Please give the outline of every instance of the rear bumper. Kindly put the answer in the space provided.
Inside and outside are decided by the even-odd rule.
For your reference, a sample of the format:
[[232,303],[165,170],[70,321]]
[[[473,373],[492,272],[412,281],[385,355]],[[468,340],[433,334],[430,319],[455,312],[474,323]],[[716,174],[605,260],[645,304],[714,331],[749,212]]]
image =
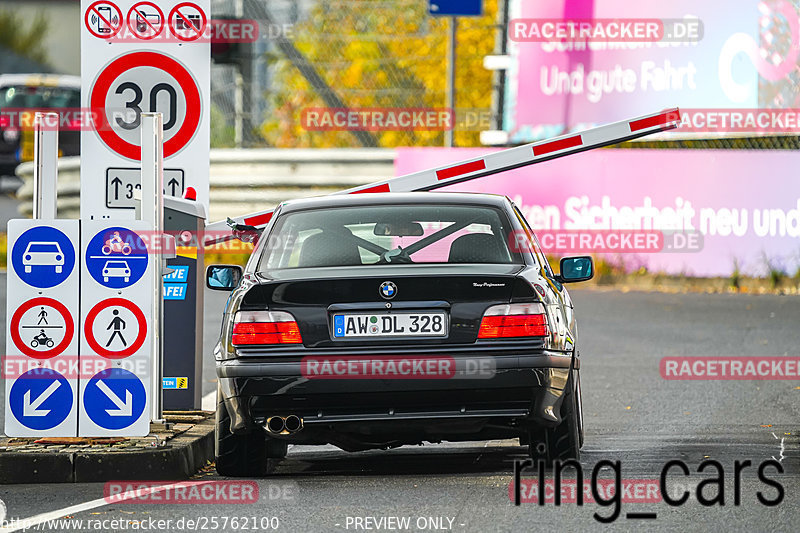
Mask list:
[[[533,421],[547,427],[560,424],[560,407],[572,361],[571,355],[541,351],[535,354],[493,355],[449,355],[457,368],[466,370],[443,378],[395,377],[391,379],[370,377],[329,376],[325,379],[309,374],[302,361],[248,361],[241,358],[217,363],[217,372],[224,402],[231,417],[231,429],[238,433],[248,432],[272,416],[296,415],[304,419],[306,433],[313,432],[315,426],[328,428],[355,423],[406,426],[422,421],[440,421],[443,425],[461,420],[502,419],[506,422],[524,420]],[[478,360],[484,364],[480,367],[474,364]]]

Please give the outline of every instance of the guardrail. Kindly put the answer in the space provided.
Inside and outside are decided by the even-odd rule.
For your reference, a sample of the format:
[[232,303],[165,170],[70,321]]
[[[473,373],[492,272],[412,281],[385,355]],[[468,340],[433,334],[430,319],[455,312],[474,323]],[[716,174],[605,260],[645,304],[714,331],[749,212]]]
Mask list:
[[[210,152],[210,222],[273,207],[282,201],[302,197],[322,195],[392,177],[394,173],[395,149],[258,149],[250,150],[216,149]],[[62,218],[78,218],[80,213],[80,157],[64,157],[58,161],[58,215]],[[21,201],[20,211],[23,216],[30,216],[32,211],[33,177],[33,163],[23,163],[16,171],[24,183],[16,194]]]

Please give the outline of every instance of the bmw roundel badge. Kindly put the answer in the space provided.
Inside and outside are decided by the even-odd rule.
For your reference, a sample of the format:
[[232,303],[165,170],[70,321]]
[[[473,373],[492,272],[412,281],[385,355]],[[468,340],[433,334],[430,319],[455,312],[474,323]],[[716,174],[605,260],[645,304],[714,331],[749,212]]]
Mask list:
[[379,292],[382,297],[386,299],[390,299],[394,298],[397,293],[397,287],[392,281],[386,281],[381,284],[379,288]]

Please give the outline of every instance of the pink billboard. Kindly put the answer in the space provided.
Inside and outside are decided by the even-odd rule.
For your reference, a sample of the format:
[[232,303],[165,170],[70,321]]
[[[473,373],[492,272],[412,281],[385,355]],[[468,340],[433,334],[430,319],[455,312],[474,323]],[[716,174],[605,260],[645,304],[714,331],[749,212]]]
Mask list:
[[[616,257],[630,267],[645,266],[649,271],[698,276],[730,276],[737,263],[743,274],[765,275],[768,264],[792,275],[800,268],[800,190],[796,175],[800,162],[800,153],[788,151],[679,150],[605,149],[591,151],[451,186],[442,190],[503,194],[511,198],[520,208],[536,231],[547,237],[542,243],[548,252],[564,256],[563,249],[553,235],[564,236],[583,229],[604,235],[610,230],[641,231],[660,230],[667,244],[654,250],[623,249]],[[395,163],[395,174],[400,175],[445,165],[486,154],[488,149],[400,148]],[[674,233],[700,238],[688,243],[675,241]],[[609,251],[595,247],[596,253]]]
[[[797,3],[786,0],[677,0],[670,2],[611,0],[555,0],[544,2],[517,0],[512,3],[509,31],[509,53],[513,60],[507,76],[503,129],[510,133],[510,143],[530,142],[614,121],[623,116],[634,116],[673,107],[685,109],[751,109],[800,107],[794,74],[800,53],[800,20]],[[670,135],[681,135],[680,129]]]

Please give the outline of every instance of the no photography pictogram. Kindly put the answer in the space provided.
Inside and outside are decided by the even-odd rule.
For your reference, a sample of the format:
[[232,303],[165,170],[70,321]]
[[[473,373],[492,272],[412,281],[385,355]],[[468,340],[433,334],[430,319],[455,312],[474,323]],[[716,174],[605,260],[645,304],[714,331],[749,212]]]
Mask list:
[[128,13],[127,20],[128,26],[133,35],[143,40],[149,40],[154,38],[161,34],[164,29],[165,23],[163,11],[155,4],[151,2],[146,1],[135,4]]
[[187,42],[195,41],[203,35],[208,21],[205,13],[202,8],[191,2],[184,2],[177,5],[170,11],[169,17],[169,24],[172,34],[178,39]]
[[85,16],[85,24],[90,33],[94,36],[103,39],[108,39],[115,36],[119,32],[123,25],[123,16],[119,7],[111,2],[101,0],[90,5],[86,11]]

